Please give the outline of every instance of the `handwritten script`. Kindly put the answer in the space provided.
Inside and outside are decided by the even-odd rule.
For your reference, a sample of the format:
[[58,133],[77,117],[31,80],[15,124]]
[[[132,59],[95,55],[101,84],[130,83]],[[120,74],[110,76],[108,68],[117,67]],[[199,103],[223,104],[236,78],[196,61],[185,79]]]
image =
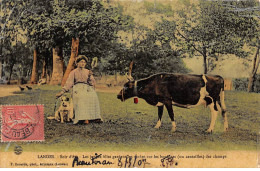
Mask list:
[[164,167],[168,168],[169,167],[173,167],[178,165],[178,162],[175,161],[173,156],[169,155],[167,155],[167,156],[161,159],[161,166]]
[[109,161],[105,160],[101,160],[100,157],[101,159],[102,154],[98,154],[96,152],[94,157],[93,155],[89,161],[87,161],[79,160],[79,157],[77,156],[75,156],[72,163],[72,167],[78,166],[82,166],[86,165],[84,166],[99,165],[112,165],[113,163]]
[[149,163],[148,163],[146,159],[138,159],[138,157],[136,154],[133,158],[133,156],[128,156],[129,155],[125,156],[119,156],[118,161],[118,166],[121,168],[126,168],[137,167],[141,167],[145,168],[145,166],[151,164]]

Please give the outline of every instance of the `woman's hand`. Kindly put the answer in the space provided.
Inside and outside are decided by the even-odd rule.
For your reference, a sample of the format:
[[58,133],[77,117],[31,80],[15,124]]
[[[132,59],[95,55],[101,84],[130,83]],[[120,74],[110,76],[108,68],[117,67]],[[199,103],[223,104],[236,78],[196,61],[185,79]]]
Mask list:
[[62,91],[56,94],[56,99],[57,99],[63,95],[65,93]]
[[90,70],[89,69],[89,74],[90,76],[93,75],[93,72]]

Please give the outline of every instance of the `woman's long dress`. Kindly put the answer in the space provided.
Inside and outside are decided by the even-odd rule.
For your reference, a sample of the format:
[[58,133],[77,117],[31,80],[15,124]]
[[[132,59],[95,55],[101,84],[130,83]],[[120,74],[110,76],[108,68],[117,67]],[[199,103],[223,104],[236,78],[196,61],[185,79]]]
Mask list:
[[94,89],[96,84],[93,75],[90,75],[89,70],[85,69],[80,70],[78,68],[72,71],[71,71],[64,87],[63,88],[63,92],[68,92],[72,87],[73,110],[74,108],[74,118],[73,123],[75,124],[79,122],[77,121],[84,120],[89,120],[102,119],[100,113],[100,109],[98,97]]

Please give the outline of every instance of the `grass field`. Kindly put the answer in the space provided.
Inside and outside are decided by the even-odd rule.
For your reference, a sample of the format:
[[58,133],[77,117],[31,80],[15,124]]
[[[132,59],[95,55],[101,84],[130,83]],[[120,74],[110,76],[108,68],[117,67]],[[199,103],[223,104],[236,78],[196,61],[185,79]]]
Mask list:
[[175,133],[171,133],[171,123],[165,108],[164,111],[162,127],[158,130],[153,128],[157,121],[157,107],[149,105],[144,101],[140,99],[138,104],[134,104],[132,99],[122,102],[116,98],[116,93],[109,93],[99,92],[98,94],[101,106],[102,115],[104,122],[103,124],[74,125],[70,123],[61,124],[53,120],[47,120],[46,117],[54,115],[55,94],[60,90],[60,86],[44,86],[38,87],[36,85],[32,91],[18,92],[14,95],[0,98],[0,104],[44,104],[45,116],[45,142],[32,142],[0,143],[0,151],[7,151],[12,150],[16,144],[21,145],[25,151],[123,151],[148,151],[201,150],[257,150],[257,137],[259,130],[260,95],[255,93],[226,91],[225,96],[228,111],[229,129],[227,132],[223,132],[223,120],[221,115],[218,115],[214,133],[209,135],[204,131],[209,127],[210,121],[210,112],[208,108],[204,108],[203,106],[191,109],[185,109],[174,107],[177,130]]

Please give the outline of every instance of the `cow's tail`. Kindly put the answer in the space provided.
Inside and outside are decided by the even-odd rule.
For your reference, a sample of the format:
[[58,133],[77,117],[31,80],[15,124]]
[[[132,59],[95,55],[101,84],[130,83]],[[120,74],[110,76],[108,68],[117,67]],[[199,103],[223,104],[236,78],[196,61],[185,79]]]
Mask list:
[[221,85],[220,96],[220,103],[222,114],[224,121],[224,131],[227,131],[228,127],[227,112],[226,106],[225,103],[225,99],[224,84],[224,80],[222,77],[221,81]]
[[224,99],[225,94],[223,89],[221,89],[220,96],[220,101],[222,112],[222,114],[223,116],[226,111],[225,99],[224,101],[225,97]]
[[223,99],[225,99],[224,96],[225,92],[224,94],[224,79],[220,76],[219,75],[220,80],[219,85],[220,83],[220,92],[219,97],[220,95],[219,99],[220,98],[219,100],[222,111],[222,116],[224,117],[226,110],[225,100]]

